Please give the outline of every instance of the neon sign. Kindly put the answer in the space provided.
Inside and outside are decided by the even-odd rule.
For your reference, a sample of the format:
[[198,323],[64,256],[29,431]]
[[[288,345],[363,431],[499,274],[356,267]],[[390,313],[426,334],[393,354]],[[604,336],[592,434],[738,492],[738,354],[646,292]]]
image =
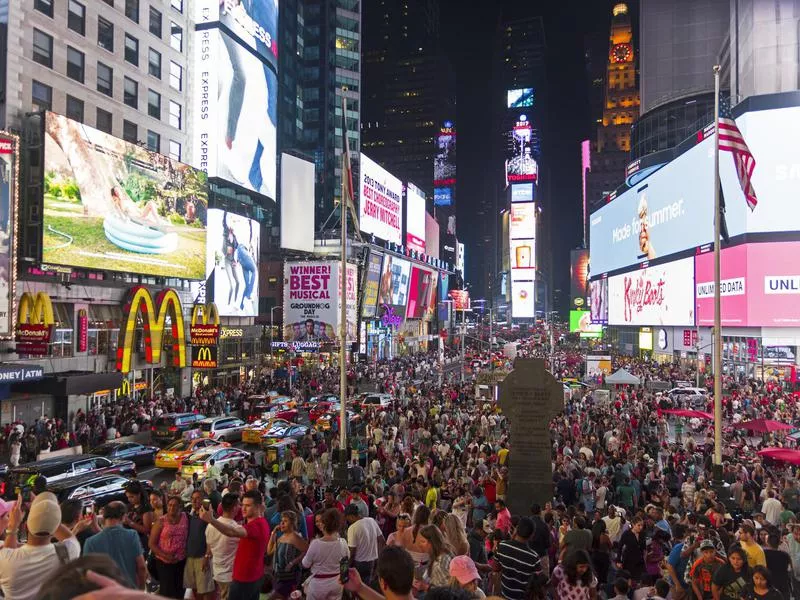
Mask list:
[[398,328],[402,323],[403,317],[395,313],[395,310],[390,306],[386,304],[383,304],[384,312],[381,318],[382,325],[385,327],[393,327]]

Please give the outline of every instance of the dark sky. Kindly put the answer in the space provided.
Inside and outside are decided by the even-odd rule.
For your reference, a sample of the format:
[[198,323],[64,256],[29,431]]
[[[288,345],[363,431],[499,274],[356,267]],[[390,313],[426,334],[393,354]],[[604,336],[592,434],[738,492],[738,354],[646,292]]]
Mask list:
[[569,250],[581,244],[581,186],[580,141],[591,136],[591,123],[584,55],[584,39],[589,32],[609,32],[612,3],[605,0],[557,0],[549,2],[486,2],[467,11],[462,0],[443,0],[441,16],[443,40],[456,70],[458,80],[457,107],[459,185],[458,190],[458,218],[459,238],[463,237],[467,247],[467,282],[475,275],[468,258],[477,251],[469,217],[487,189],[485,179],[491,176],[486,170],[487,150],[491,128],[489,120],[493,38],[502,12],[514,18],[539,15],[543,17],[547,42],[546,89],[536,91],[537,97],[547,94],[546,114],[538,116],[543,120],[542,167],[542,186],[548,179],[553,207],[552,223],[554,287],[569,291]]

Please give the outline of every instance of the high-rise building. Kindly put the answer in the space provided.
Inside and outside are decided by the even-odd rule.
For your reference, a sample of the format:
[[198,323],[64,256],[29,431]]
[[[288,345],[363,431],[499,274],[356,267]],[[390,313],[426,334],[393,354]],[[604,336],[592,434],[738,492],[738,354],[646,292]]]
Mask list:
[[613,6],[608,49],[608,59],[606,67],[605,98],[602,120],[597,129],[597,136],[591,156],[591,171],[587,177],[587,199],[590,213],[603,202],[605,195],[616,189],[624,180],[626,166],[629,160],[631,139],[631,126],[638,116],[640,102],[636,75],[635,50],[633,46],[633,30],[628,6],[624,2]]

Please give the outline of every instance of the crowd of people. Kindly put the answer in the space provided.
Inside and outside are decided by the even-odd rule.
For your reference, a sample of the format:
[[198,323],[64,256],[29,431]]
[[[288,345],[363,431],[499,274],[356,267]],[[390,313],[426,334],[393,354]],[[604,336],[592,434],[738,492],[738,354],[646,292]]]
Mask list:
[[[127,502],[114,502],[87,512],[80,501],[59,502],[47,491],[0,505],[0,588],[5,598],[153,598],[152,592],[167,598],[255,600],[263,593],[277,599],[402,598],[481,598],[577,600],[614,599],[779,600],[800,597],[800,486],[791,465],[763,463],[756,453],[761,446],[789,444],[783,433],[755,438],[726,427],[721,482],[713,479],[711,425],[692,423],[665,412],[678,402],[649,384],[695,378],[685,366],[629,359],[616,360],[641,376],[643,384],[599,396],[589,386],[574,394],[551,425],[553,481],[549,502],[531,504],[526,514],[512,514],[505,502],[515,490],[508,471],[515,458],[507,421],[492,400],[476,396],[475,382],[442,370],[437,355],[424,355],[354,365],[348,373],[348,397],[366,386],[392,395],[392,404],[362,409],[361,452],[341,452],[336,432],[308,432],[275,473],[252,460],[187,481],[177,474],[174,482],[151,489],[135,479],[126,489]],[[199,389],[192,398],[126,401],[76,414],[69,423],[41,420],[28,428],[16,423],[5,431],[11,457],[30,460],[27,439],[33,438],[37,446],[99,442],[147,425],[165,411],[194,410],[209,415],[244,411],[248,395],[275,388],[301,402],[321,392],[339,393],[337,369],[319,365],[301,370],[289,383],[282,370],[265,366],[254,381],[229,389]],[[799,424],[797,398],[779,386],[751,380],[725,379],[725,425],[759,416]],[[559,378],[583,377],[579,349],[565,340],[553,353],[530,337],[517,348],[518,356],[557,357]],[[511,368],[510,360],[497,356],[502,368]],[[474,348],[475,358],[492,359]]]

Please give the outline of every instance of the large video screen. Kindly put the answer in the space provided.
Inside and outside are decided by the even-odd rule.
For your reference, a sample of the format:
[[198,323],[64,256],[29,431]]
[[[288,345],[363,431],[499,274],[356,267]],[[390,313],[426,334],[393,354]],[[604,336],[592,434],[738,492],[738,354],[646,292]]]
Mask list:
[[431,297],[431,288],[435,289],[436,283],[436,274],[429,270],[412,264],[409,287],[407,310],[406,317],[418,319],[425,316]]
[[589,290],[590,314],[592,323],[607,324],[609,319],[609,314],[608,303],[609,299],[608,288],[608,278],[603,278],[589,282],[588,286]]
[[514,281],[513,278],[511,283],[512,303],[512,318],[533,318],[535,315],[535,281]]
[[530,182],[538,180],[538,164],[533,155],[535,136],[533,125],[528,119],[526,115],[521,115],[509,134],[510,138],[509,154],[506,164],[506,179],[508,183]]
[[16,213],[18,193],[17,164],[19,153],[19,141],[16,137],[0,132],[0,338],[10,336],[13,331],[14,319],[13,302],[14,284],[16,277],[16,254],[15,231]]
[[523,108],[532,107],[534,103],[534,90],[531,88],[523,88],[519,89],[507,90],[507,108]]
[[360,193],[359,218],[361,231],[370,234],[387,241],[402,245],[402,182],[362,153],[360,153]]
[[581,338],[596,338],[602,336],[602,325],[592,323],[589,311],[585,310],[570,310],[570,324],[569,329],[571,333],[579,333]]
[[436,137],[435,157],[434,158],[434,186],[451,186],[455,184],[456,180],[456,131],[451,121],[445,121],[439,133]]
[[[284,313],[284,341],[304,341],[333,342],[338,341],[340,334],[340,264],[336,261],[303,261],[301,262],[287,262],[284,267],[283,305]],[[346,274],[347,320],[346,333],[348,342],[354,340],[356,332],[357,299],[356,294],[357,287],[356,280],[357,270],[355,265],[348,264]]]
[[214,273],[214,300],[221,316],[257,316],[259,299],[259,272],[258,265],[260,253],[260,224],[252,219],[219,209],[208,209],[208,233],[206,267],[208,276]]
[[275,72],[248,49],[217,29],[196,31],[194,67],[198,81],[195,87],[194,152],[194,165],[206,171],[210,177],[218,177],[273,199],[276,199],[276,137],[278,82]]
[[281,154],[281,195],[280,200],[281,226],[280,230],[281,242],[281,248],[312,253],[314,249],[315,179],[315,164],[310,161],[306,161],[286,153]]
[[366,265],[364,297],[362,307],[362,316],[366,318],[372,318],[376,316],[376,307],[381,280],[382,272],[383,254],[371,251]]
[[425,252],[426,230],[426,223],[425,219],[426,211],[426,198],[424,193],[418,188],[411,183],[408,183],[406,197],[406,246],[411,249],[423,253]]
[[405,316],[408,299],[408,292],[411,269],[411,262],[388,254],[384,258],[377,304],[379,315],[385,305],[391,307],[397,315]]
[[587,282],[589,262],[589,252],[585,249],[575,249],[571,251],[570,273],[571,277],[570,290],[571,306],[582,310],[586,304],[587,290]]
[[195,23],[199,25],[218,22],[239,40],[257,52],[260,57],[277,68],[278,45],[278,19],[279,11],[278,0],[193,0],[195,7]]
[[206,231],[208,198],[206,174],[199,170],[59,115],[47,113],[45,120],[45,165],[42,262],[90,269],[118,271],[187,279],[205,279]]

